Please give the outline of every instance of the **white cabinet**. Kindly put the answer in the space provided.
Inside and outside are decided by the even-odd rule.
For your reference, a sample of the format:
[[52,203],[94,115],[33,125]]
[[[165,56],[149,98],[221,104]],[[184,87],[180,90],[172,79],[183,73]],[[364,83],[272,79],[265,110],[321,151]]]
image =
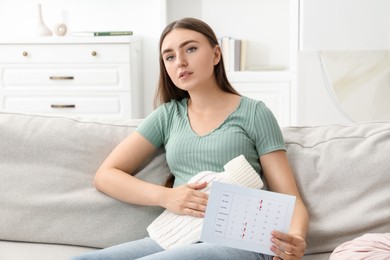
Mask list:
[[141,42],[139,38],[126,36],[113,36],[109,37],[43,37],[27,39],[5,40],[0,41],[0,110],[15,111],[32,113],[86,116],[105,116],[129,118],[138,118],[142,117],[141,86],[140,78],[141,66],[140,62],[141,54]]
[[252,98],[261,100],[272,110],[281,126],[293,125],[296,121],[296,81],[297,65],[299,10],[299,0],[247,0],[243,1],[209,0],[200,0],[196,1],[186,0],[166,0],[167,6],[167,18],[168,22],[188,16],[196,17],[205,21],[212,27],[219,38],[227,36],[246,41],[245,71],[228,72],[228,77],[237,91]]

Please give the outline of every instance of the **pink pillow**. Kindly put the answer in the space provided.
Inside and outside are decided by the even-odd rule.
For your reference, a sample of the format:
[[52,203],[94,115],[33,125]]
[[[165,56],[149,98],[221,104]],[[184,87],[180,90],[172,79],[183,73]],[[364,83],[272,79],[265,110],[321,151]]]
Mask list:
[[390,259],[390,233],[373,233],[371,234],[366,234],[352,240],[344,243],[335,248],[333,252],[330,257],[330,260],[346,260],[350,259],[381,260]]

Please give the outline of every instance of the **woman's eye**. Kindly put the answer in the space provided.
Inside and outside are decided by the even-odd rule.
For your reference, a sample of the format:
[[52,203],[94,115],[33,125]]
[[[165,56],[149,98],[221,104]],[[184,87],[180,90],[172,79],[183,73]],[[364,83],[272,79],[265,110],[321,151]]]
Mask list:
[[195,47],[191,47],[187,49],[187,53],[188,52],[190,53],[195,51],[198,49]]
[[174,57],[171,55],[167,56],[165,58],[166,61],[169,61],[173,60]]

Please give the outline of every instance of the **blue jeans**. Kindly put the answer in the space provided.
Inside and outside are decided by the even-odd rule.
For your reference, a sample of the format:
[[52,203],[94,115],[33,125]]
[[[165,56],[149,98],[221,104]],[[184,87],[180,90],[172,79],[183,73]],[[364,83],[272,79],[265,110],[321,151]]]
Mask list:
[[254,252],[247,251],[206,243],[198,243],[187,246],[184,246],[168,250],[164,250],[154,241],[148,237],[143,239],[117,245],[71,258],[71,260],[131,260],[135,259],[150,260],[180,260],[184,259],[189,260],[205,260],[203,259],[214,260],[220,259],[227,260],[235,260],[239,259],[252,260],[271,260],[273,256],[264,255]]

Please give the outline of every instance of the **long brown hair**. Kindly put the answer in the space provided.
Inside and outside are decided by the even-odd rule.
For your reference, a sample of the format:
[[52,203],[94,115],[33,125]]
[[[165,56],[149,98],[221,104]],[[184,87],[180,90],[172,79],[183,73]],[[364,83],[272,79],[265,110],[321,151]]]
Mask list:
[[[160,69],[160,73],[157,90],[155,95],[154,104],[156,107],[161,104],[168,102],[174,99],[176,100],[180,100],[184,98],[189,98],[189,92],[180,89],[173,83],[166,70],[161,53],[162,44],[167,34],[171,32],[172,30],[177,28],[186,29],[198,32],[204,35],[208,40],[211,46],[214,47],[218,45],[218,40],[214,32],[208,24],[196,18],[184,18],[173,22],[166,26],[160,37],[159,47],[160,59],[159,57]],[[228,80],[224,66],[223,58],[221,53],[221,57],[219,63],[214,66],[214,74],[218,85],[223,91],[239,95],[237,91],[232,86]]]

